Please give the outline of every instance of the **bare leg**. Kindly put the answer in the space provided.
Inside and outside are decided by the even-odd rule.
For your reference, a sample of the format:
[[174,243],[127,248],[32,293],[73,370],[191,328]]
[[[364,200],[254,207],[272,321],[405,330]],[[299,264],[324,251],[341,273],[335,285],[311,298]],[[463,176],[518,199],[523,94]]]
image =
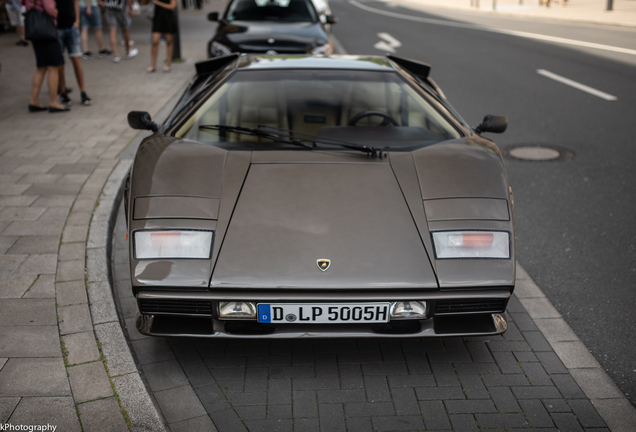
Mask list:
[[74,71],[78,85],[79,86],[81,91],[84,92],[85,90],[84,83],[83,70],[80,59],[79,57],[70,57],[71,61],[73,65]]
[[158,49],[161,36],[161,33],[155,33],[157,32],[153,33],[152,34],[152,38],[151,59],[151,66],[154,70],[156,67],[156,61],[158,54]]
[[115,27],[110,29],[110,41],[111,49],[113,52],[113,56],[118,57],[119,56],[117,46],[117,28]]
[[128,56],[130,49],[130,37],[129,30],[127,29],[122,29],[122,33],[124,38],[125,46],[125,51]]
[[32,95],[31,99],[30,104],[34,106],[40,106],[39,101],[39,95],[44,79],[46,73],[47,67],[38,67],[35,72],[32,79]]
[[48,78],[47,85],[48,83],[49,103],[49,107],[59,108],[61,109],[65,107],[57,102],[58,75],[59,67],[55,66],[46,68],[48,69]]
[[166,67],[170,68],[171,67],[173,52],[173,34],[165,34],[166,44],[167,57],[166,58]]
[[99,51],[102,51],[104,48],[103,33],[102,29],[97,29],[93,32],[95,32],[95,38],[98,45]]
[[84,53],[89,51],[88,38],[88,27],[83,27],[81,30],[81,40],[82,52]]
[[16,26],[15,29],[16,29],[16,33],[20,40],[21,41],[25,41],[25,31],[23,26]]
[[57,80],[59,84],[60,93],[66,93],[65,78],[65,65],[62,65],[56,68],[58,68],[58,76]]

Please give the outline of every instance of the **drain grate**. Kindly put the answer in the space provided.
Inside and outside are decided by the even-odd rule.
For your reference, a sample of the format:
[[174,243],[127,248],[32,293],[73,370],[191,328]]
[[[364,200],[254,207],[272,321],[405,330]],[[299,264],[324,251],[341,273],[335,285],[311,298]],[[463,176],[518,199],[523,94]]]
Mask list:
[[511,159],[534,162],[542,162],[563,161],[572,159],[574,156],[574,152],[564,148],[554,146],[536,145],[521,145],[517,146],[513,146],[503,149],[503,154]]

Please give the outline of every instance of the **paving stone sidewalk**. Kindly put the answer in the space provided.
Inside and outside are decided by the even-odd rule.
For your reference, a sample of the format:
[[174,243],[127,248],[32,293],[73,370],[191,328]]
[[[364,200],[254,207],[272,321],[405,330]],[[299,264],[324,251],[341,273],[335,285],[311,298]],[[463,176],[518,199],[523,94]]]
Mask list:
[[[136,397],[146,391],[133,362],[118,364],[112,349],[125,346],[115,308],[105,300],[111,296],[106,257],[109,211],[120,185],[106,182],[110,175],[121,177],[124,167],[117,156],[137,134],[127,126],[126,115],[129,110],[145,110],[155,115],[193,74],[193,62],[204,58],[205,50],[202,40],[210,33],[181,40],[183,64],[174,64],[170,74],[146,74],[151,46],[143,44],[150,34],[148,21],[138,16],[130,30],[140,52],[136,58],[115,63],[109,58],[83,61],[87,92],[94,102],[92,106],[79,106],[79,91],[70,65],[66,69],[67,84],[75,89],[70,95],[76,102],[70,113],[27,112],[35,60],[32,48],[15,46],[16,36],[8,32],[0,36],[0,270],[0,425],[56,425],[58,431],[114,431],[163,429],[162,422],[149,398]],[[182,12],[182,20],[199,20],[206,29],[205,12]],[[39,100],[46,105],[46,83]]]
[[551,7],[541,6],[538,0],[381,0],[386,2],[408,5],[415,7],[446,9],[450,9],[469,12],[522,18],[527,19],[554,20],[628,27],[636,27],[636,3],[631,0],[612,0],[612,10],[607,10],[608,0],[550,0]]

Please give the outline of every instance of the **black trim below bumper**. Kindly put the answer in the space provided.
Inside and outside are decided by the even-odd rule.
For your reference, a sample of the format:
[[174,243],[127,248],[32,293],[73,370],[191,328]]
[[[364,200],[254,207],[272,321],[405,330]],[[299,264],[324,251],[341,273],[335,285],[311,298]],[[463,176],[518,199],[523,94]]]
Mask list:
[[394,337],[484,336],[501,334],[507,330],[507,323],[504,314],[486,314],[439,316],[423,320],[408,320],[389,323],[385,325],[358,325],[354,324],[308,325],[293,324],[272,326],[260,324],[253,321],[222,321],[209,318],[156,315],[138,315],[136,321],[137,330],[144,335],[171,337],[230,338],[302,339],[307,338],[348,338],[375,337],[379,338]]

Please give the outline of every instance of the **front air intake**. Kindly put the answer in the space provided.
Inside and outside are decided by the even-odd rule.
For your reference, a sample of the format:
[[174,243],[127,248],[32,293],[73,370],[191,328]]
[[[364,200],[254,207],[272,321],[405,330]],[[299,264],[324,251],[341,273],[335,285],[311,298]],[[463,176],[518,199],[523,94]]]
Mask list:
[[436,302],[435,309],[435,314],[471,313],[482,312],[503,312],[506,305],[507,299],[464,299],[460,300],[441,300]]
[[148,299],[142,299],[139,303],[141,313],[146,314],[161,314],[184,315],[199,315],[212,316],[212,303],[209,301],[185,300]]

